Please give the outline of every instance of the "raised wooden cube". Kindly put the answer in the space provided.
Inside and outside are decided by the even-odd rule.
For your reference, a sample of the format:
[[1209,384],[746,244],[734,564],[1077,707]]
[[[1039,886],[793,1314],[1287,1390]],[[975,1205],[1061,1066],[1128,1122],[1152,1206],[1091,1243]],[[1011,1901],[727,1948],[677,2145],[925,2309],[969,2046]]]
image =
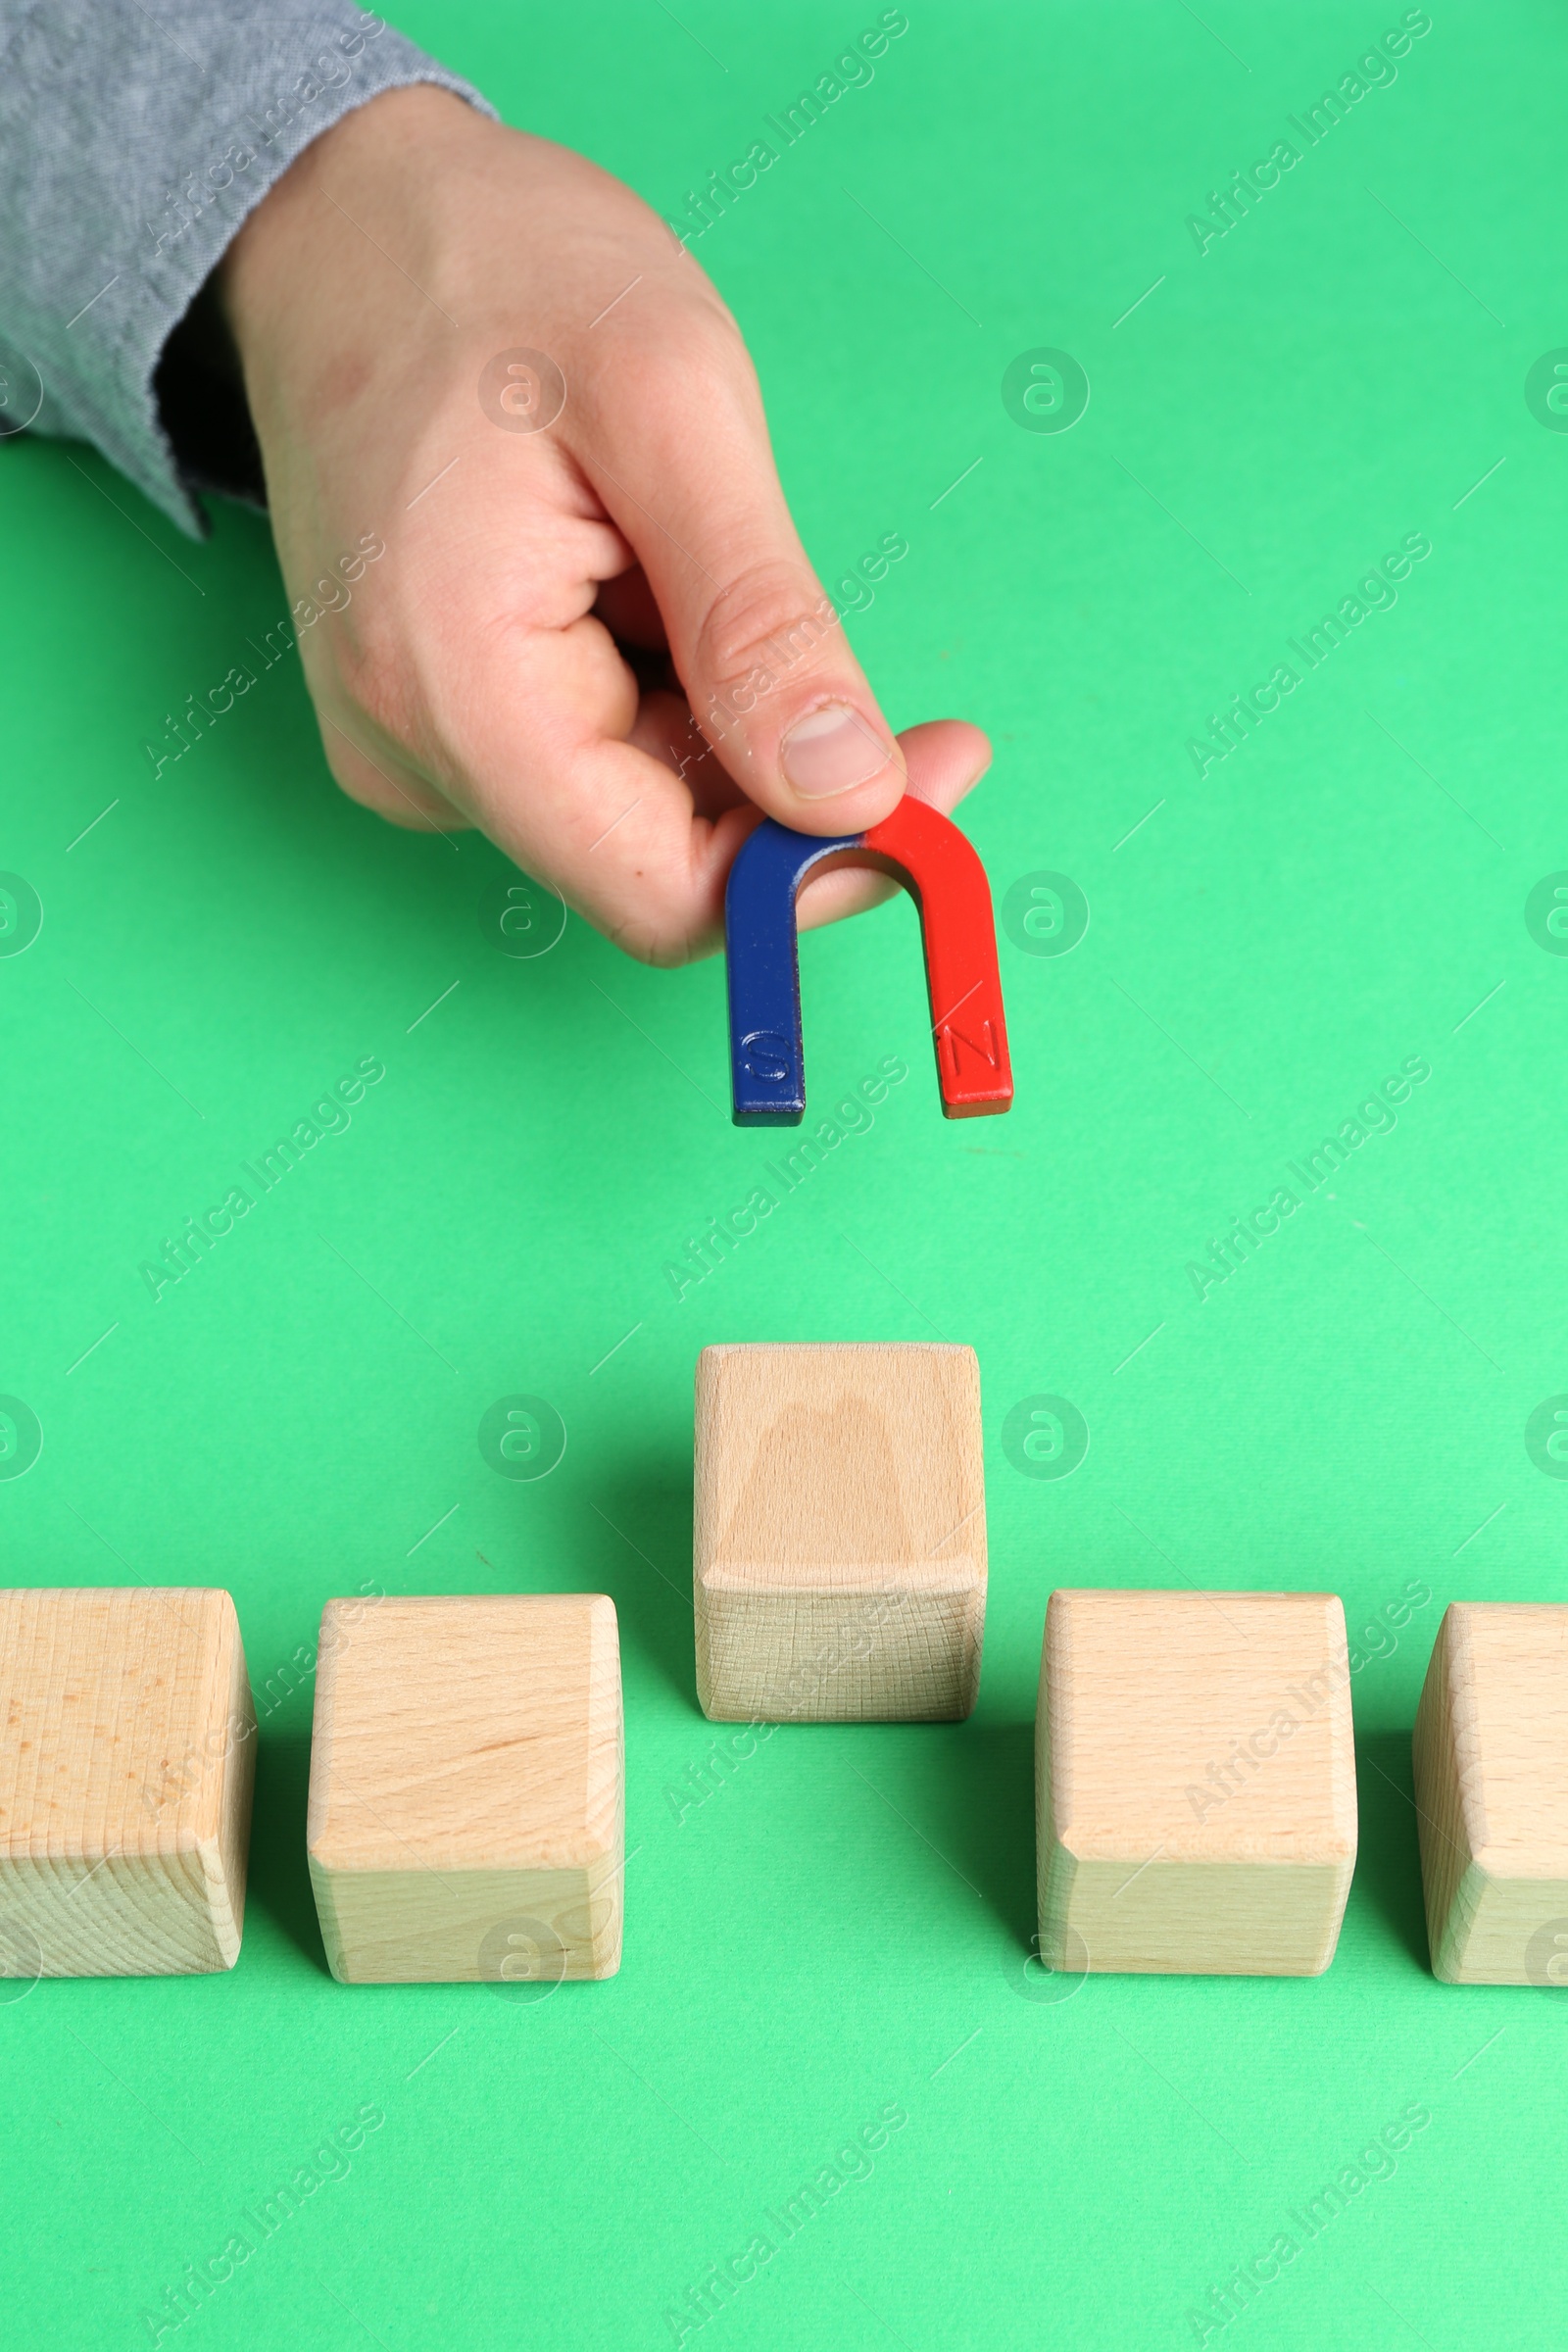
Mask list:
[[1037,1813],[1041,1959],[1054,1970],[1151,1973],[1318,1975],[1335,1951],[1356,1851],[1357,1812],[1348,1654],[1343,1603],[1332,1594],[1057,1590],[1049,1600],[1037,1721]]
[[968,1715],[977,1695],[984,1627],[987,1564],[978,1364],[972,1348],[941,1345],[729,1345],[704,1348],[696,1372],[695,1611],[698,1696],[708,1717],[723,1721],[953,1720]]
[[623,1761],[618,1632],[613,1602],[600,1594],[386,1598],[327,1603],[319,1644],[308,1818],[308,1858],[331,1972],[343,1982],[490,1982],[518,1989],[613,1975],[620,1964],[623,1850]]
[[1431,1957],[1435,1974],[1445,1982],[1551,1985],[1568,1984],[1568,1605],[1451,1603],[1440,1625],[1417,1714],[1413,1743],[1415,1793]]
[[256,1726],[236,1612],[229,1592],[206,1588],[11,1589],[0,1592],[0,1976],[119,1976],[214,1972],[233,1967],[241,1944]]

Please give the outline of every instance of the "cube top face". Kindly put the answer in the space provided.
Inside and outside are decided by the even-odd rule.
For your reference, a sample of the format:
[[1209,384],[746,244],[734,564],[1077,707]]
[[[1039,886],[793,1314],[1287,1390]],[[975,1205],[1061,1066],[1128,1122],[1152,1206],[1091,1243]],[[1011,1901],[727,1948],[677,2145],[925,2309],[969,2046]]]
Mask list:
[[322,1616],[307,1838],[313,1864],[325,1870],[373,1873],[566,1871],[586,1869],[617,1845],[620,1834],[621,1721],[617,1625],[613,1603],[602,1594],[394,1598],[331,1602]]
[[1348,1864],[1356,1848],[1356,1804],[1348,1653],[1343,1606],[1337,1595],[1057,1590],[1049,1600],[1042,1695],[1049,1736],[1051,1809],[1056,1841],[1078,1859],[1146,1861],[1157,1850],[1165,1862]]
[[213,1845],[224,1835],[230,1759],[249,1742],[253,1726],[235,1608],[226,1591],[191,1588],[16,1589],[0,1592],[0,1867],[57,1860],[92,1865],[111,1855],[184,1853]]
[[696,1386],[696,1564],[699,1583],[710,1592],[955,1592],[985,1585],[986,1542],[978,1364],[972,1348],[938,1345],[745,1345],[707,1348],[699,1358]]
[[1568,1880],[1568,1604],[1449,1604],[1442,1632],[1459,1765],[1459,1789],[1469,1852],[1493,1876]]

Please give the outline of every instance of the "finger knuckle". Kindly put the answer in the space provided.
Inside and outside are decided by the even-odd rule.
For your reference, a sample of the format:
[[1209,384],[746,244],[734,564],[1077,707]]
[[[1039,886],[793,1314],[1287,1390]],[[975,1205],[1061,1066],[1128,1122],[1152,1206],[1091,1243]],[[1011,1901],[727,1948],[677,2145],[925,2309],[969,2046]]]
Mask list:
[[342,687],[355,709],[383,736],[402,742],[414,733],[416,706],[410,679],[410,664],[390,637],[375,631],[346,650],[338,665]]
[[666,312],[660,327],[644,334],[644,344],[656,357],[662,353],[682,373],[689,387],[696,380],[730,386],[746,394],[755,391],[757,380],[755,368],[740,326],[710,281],[705,279]]
[[721,685],[754,677],[771,679],[818,656],[833,643],[838,623],[834,608],[815,580],[798,564],[776,560],[751,564],[713,597],[700,629],[696,650],[699,669]]
[[[623,319],[613,313],[580,353],[576,371],[578,400],[604,429],[613,424],[616,406],[626,392],[626,367],[635,368],[637,413],[653,430],[677,433],[701,414],[705,434],[718,441],[744,443],[755,436],[762,409],[756,371],[737,324],[720,304],[698,297],[674,303],[651,321],[633,311]],[[625,364],[597,364],[607,351]]]

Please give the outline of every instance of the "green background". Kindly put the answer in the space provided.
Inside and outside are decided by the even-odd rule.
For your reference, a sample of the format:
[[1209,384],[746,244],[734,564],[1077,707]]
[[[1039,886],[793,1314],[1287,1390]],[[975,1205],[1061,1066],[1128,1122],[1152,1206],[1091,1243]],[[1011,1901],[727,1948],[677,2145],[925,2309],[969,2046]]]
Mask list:
[[[1525,1451],[1526,1417],[1568,1384],[1560,1101],[1568,966],[1526,931],[1526,894],[1568,860],[1562,791],[1565,439],[1526,407],[1526,371],[1567,338],[1560,166],[1565,27],[1548,6],[1434,6],[1432,30],[1232,233],[1200,255],[1183,222],[1401,16],[1396,6],[911,6],[907,33],[697,247],[752,340],[795,514],[829,582],[891,530],[910,543],[851,633],[895,723],[961,712],[992,731],[996,766],[962,813],[998,892],[1038,868],[1070,874],[1093,908],[1083,943],[1055,959],[1002,947],[1018,1098],[1005,1121],[940,1120],[908,904],[808,940],[803,980],[813,1117],[891,1054],[911,1076],[734,1255],[677,1302],[662,1266],[752,1187],[770,1143],[728,1124],[722,968],[635,969],[574,917],[553,953],[513,960],[480,920],[507,868],[489,845],[396,833],[334,792],[293,657],[156,783],[142,746],[286,611],[265,525],[230,508],[194,550],[92,456],[31,441],[0,464],[9,575],[3,863],[42,897],[41,935],[0,967],[7,1078],[1,1385],[39,1415],[43,1455],[0,1494],[8,1581],[221,1583],[235,1593],[263,1721],[246,1944],[231,1976],[45,1984],[0,2010],[8,2340],[23,2348],[145,2342],[140,2316],[367,2102],[387,2120],[178,2335],[213,2346],[658,2346],[669,2309],[890,2101],[908,2123],[690,2342],[733,2347],[1155,2346],[1196,2340],[1188,2314],[1412,2102],[1432,2122],[1211,2343],[1560,2343],[1563,2011],[1538,1991],[1439,1986],[1426,1965],[1407,1734],[1440,1611],[1450,1597],[1566,1599],[1561,1488]],[[1341,1591],[1353,1632],[1415,1579],[1433,1597],[1355,1678],[1362,1852],[1337,1960],[1318,1982],[1092,1978],[1067,1998],[1033,1967],[1033,1692],[1050,1588],[1184,1582]],[[603,1588],[621,1614],[629,1860],[622,1974],[529,2005],[470,1987],[342,1988],[324,1972],[303,1851],[311,1651],[327,1595]],[[982,1699],[963,1727],[782,1729],[683,1818],[670,1798],[715,1737],[695,1706],[689,1588],[691,1373],[705,1342],[940,1337],[978,1348],[985,1396],[992,1583]],[[680,9],[410,8],[401,21],[522,123],[584,149],[671,214],[879,12],[683,0]],[[191,1276],[152,1301],[136,1268],[364,1054],[387,1076]],[[1186,742],[1408,532],[1434,552],[1245,745],[1200,779]],[[1200,1302],[1185,1267],[1413,1054],[1431,1079],[1243,1268]],[[548,1397],[569,1434],[553,1476],[506,1481],[479,1454],[480,1415],[514,1391]],[[1008,363],[1040,345],[1071,352],[1093,388],[1072,431],[1020,431],[1000,395]],[[1020,1476],[1001,1445],[1008,1408],[1038,1392],[1072,1399],[1092,1438],[1070,1477]]]

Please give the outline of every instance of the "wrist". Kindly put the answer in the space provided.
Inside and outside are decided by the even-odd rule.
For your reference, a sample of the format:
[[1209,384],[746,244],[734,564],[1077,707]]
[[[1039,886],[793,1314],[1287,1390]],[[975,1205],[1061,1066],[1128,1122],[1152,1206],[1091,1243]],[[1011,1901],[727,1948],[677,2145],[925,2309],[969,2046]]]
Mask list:
[[333,341],[353,340],[355,326],[420,299],[418,288],[440,273],[439,235],[440,193],[467,152],[496,128],[464,100],[436,85],[420,84],[380,93],[328,127],[290,166],[238,232],[215,274],[216,295],[249,378],[264,370],[269,355],[308,347],[324,323],[336,329]]

